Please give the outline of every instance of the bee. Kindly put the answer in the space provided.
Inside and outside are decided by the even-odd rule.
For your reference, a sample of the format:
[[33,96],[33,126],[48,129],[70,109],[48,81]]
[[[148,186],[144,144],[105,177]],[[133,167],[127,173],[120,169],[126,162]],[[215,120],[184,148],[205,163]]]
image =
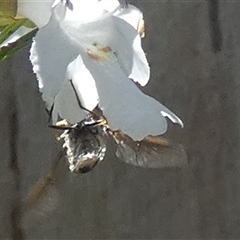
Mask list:
[[122,161],[129,164],[145,168],[155,168],[180,167],[187,164],[187,155],[182,145],[174,143],[164,138],[155,136],[148,136],[140,141],[135,141],[129,136],[120,130],[114,131],[110,128],[105,117],[98,114],[94,111],[88,115],[85,119],[76,124],[71,125],[65,121],[61,121],[54,125],[49,126],[63,132],[58,139],[64,141],[63,146],[65,153],[61,151],[53,163],[51,168],[29,191],[26,197],[22,203],[23,217],[23,225],[29,226],[36,221],[49,214],[55,209],[59,201],[60,197],[56,186],[56,182],[67,174],[65,155],[66,156],[70,171],[74,173],[86,173],[94,169],[99,163],[103,161],[106,153],[108,139],[111,138],[115,143],[115,153],[117,158]]
[[107,147],[107,142],[108,138],[112,138],[116,144],[116,148],[115,153],[118,159],[122,160],[124,162],[137,166],[149,168],[179,167],[187,163],[187,158],[186,153],[182,145],[173,143],[167,139],[156,136],[148,136],[140,141],[135,141],[129,136],[120,130],[114,131],[109,127],[107,120],[102,114],[99,108],[92,112],[84,119],[78,123],[73,125],[68,124],[66,121],[60,122],[55,126],[50,126],[57,129],[64,130],[63,134],[58,138],[64,140],[63,148],[65,148],[70,171],[76,173],[86,173],[90,171],[104,159]]
[[108,127],[104,119],[96,119],[96,116],[90,115],[83,120],[78,123],[73,125],[69,125],[66,120],[58,122],[56,126],[52,126],[50,127],[65,131],[60,135],[59,140],[62,139],[64,140],[63,148],[67,149],[66,150],[66,156],[69,164],[69,168],[71,172],[78,173],[86,173],[92,170],[99,162],[103,160],[105,156],[108,134]]

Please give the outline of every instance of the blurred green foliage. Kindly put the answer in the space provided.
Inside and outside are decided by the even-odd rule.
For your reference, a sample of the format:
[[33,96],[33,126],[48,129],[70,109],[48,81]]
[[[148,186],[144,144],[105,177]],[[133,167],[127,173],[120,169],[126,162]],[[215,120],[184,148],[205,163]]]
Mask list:
[[[17,19],[15,18],[17,11],[17,0],[5,0],[3,1],[1,0],[0,5],[0,61],[1,61],[9,57],[17,51],[21,49],[31,43],[33,38],[37,31],[36,27],[30,20],[26,19]],[[16,32],[22,25],[31,29],[32,27],[32,31],[29,32],[22,36],[14,42],[8,44],[4,44],[4,46],[1,46],[3,42],[7,40],[10,36]]]
[[15,18],[17,10],[17,0],[1,0],[0,5],[0,27],[5,26],[14,22],[15,21],[17,21],[13,18]]

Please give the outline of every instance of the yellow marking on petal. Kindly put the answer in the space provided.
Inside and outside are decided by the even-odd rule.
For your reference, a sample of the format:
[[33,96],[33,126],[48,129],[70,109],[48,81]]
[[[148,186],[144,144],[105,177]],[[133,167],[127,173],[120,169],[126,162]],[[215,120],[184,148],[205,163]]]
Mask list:
[[87,53],[90,58],[97,61],[104,61],[109,60],[109,59],[111,55],[112,49],[108,46],[103,46],[96,44],[98,43],[93,43],[91,48],[87,48]]

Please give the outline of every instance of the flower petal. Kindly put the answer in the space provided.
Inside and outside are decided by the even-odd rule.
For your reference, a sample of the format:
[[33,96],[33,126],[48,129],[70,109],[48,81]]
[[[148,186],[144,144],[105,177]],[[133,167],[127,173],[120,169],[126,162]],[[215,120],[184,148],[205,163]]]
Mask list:
[[83,107],[91,112],[97,106],[99,102],[99,98],[95,82],[91,74],[88,70],[83,63],[81,56],[78,56],[74,61],[70,63],[67,70],[67,74],[66,79],[60,91],[57,95],[54,101],[54,104],[52,117],[54,125],[58,120],[58,116],[62,119],[66,119],[69,123],[73,124],[79,122],[89,113],[84,111],[81,107]]
[[[86,52],[89,47],[97,44],[101,46],[107,46],[112,49],[116,56],[119,64],[124,71],[126,75],[143,86],[148,82],[150,73],[148,64],[144,53],[141,46],[141,41],[139,36],[136,30],[129,24],[126,21],[112,15],[108,15],[105,17],[100,18],[96,21],[93,21],[85,23],[70,20],[66,17],[60,16],[63,11],[64,5],[60,4],[54,9],[56,16],[59,20],[61,28],[71,40],[74,43],[78,46],[85,49]],[[122,9],[123,12],[128,10]]]
[[[83,64],[80,56],[78,56],[79,52],[78,48],[74,47],[64,33],[58,26],[58,23],[55,18],[52,18],[49,24],[39,30],[32,45],[30,59],[33,65],[33,69],[37,76],[39,82],[39,86],[43,99],[46,103],[48,110],[52,110],[52,119],[54,124],[57,122],[59,117],[66,119],[71,123],[75,123],[81,121],[87,114],[80,108],[74,91],[69,81],[71,79],[79,96],[82,106],[89,110],[93,110],[98,103],[98,97],[95,82],[88,71]],[[80,81],[83,79],[87,81],[84,82]]]
[[112,1],[106,0],[101,0],[101,4],[103,9],[104,9],[108,12],[112,12],[116,10],[116,8],[120,7],[120,4],[118,0],[110,0]]
[[114,54],[112,54],[110,60],[99,63],[99,62],[90,58],[84,60],[86,66],[90,71],[96,82],[96,84],[100,98],[100,107],[102,108],[103,112],[109,123],[110,128],[114,130],[120,129],[125,133],[132,137],[135,140],[140,140],[149,135],[160,135],[166,132],[167,128],[167,124],[166,120],[162,114],[162,112],[167,112],[172,119],[178,119],[178,117],[156,100],[142,93],[134,83],[128,79],[117,63]]
[[25,17],[29,19],[33,22],[38,26],[38,28],[45,26],[48,22],[50,18],[52,11],[52,5],[54,1],[55,0],[43,0],[45,1],[33,0],[29,1],[23,0],[18,0],[18,4],[17,17]]
[[80,121],[86,117],[87,113],[82,109],[80,107],[73,88],[71,85],[70,81],[66,80],[62,86],[61,90],[60,91],[56,96],[54,100],[54,104],[52,109],[52,113],[51,115],[53,124],[56,124],[59,120],[66,119],[69,123],[74,124]]
[[39,30],[32,45],[30,52],[30,59],[33,65],[33,70],[36,74],[39,82],[39,88],[43,95],[41,96],[46,103],[48,109],[50,110],[53,104],[55,96],[59,93],[66,78],[66,73],[68,65],[71,62],[80,54],[77,48],[73,46],[69,40],[61,30],[58,29],[58,24],[53,17],[49,24]]
[[82,24],[82,23],[91,22],[103,17],[105,15],[109,13],[110,14],[120,8],[120,3],[116,0],[101,0],[103,1],[95,0],[87,0],[83,1],[75,0],[71,0],[71,7],[69,7],[69,5],[64,2],[60,0],[56,1],[55,0],[54,6],[55,10],[55,14],[59,21],[64,20],[74,23],[75,22]]
[[93,77],[90,72],[85,66],[82,60],[81,56],[78,56],[73,62],[69,64],[67,72],[67,79],[68,81],[72,81],[73,86],[76,91],[76,93],[79,97],[80,102],[81,106],[91,111],[96,107],[99,102],[99,98],[94,78]]
[[124,20],[137,30],[139,25],[139,22],[143,19],[143,15],[141,11],[139,9],[132,5],[128,5],[128,7],[120,10],[115,13],[114,12],[114,16],[116,16]]

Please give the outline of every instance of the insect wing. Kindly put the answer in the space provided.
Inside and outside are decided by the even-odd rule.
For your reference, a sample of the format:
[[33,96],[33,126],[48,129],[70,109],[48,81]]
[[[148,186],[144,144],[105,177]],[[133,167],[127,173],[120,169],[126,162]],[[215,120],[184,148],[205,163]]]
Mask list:
[[45,175],[36,183],[29,190],[27,195],[24,199],[21,204],[22,214],[22,225],[25,227],[30,227],[53,213],[59,205],[61,194],[58,188],[59,183],[64,180],[68,172],[67,167],[66,160],[62,151],[61,151],[54,160],[51,167]]
[[118,131],[118,132],[114,134],[114,138],[117,143],[116,156],[121,160],[127,163],[137,166],[148,168],[155,168],[176,167],[180,167],[187,164],[187,156],[185,151],[182,145],[178,144],[174,144],[163,138],[149,136],[145,138],[141,141],[135,141],[131,138],[123,133]]

